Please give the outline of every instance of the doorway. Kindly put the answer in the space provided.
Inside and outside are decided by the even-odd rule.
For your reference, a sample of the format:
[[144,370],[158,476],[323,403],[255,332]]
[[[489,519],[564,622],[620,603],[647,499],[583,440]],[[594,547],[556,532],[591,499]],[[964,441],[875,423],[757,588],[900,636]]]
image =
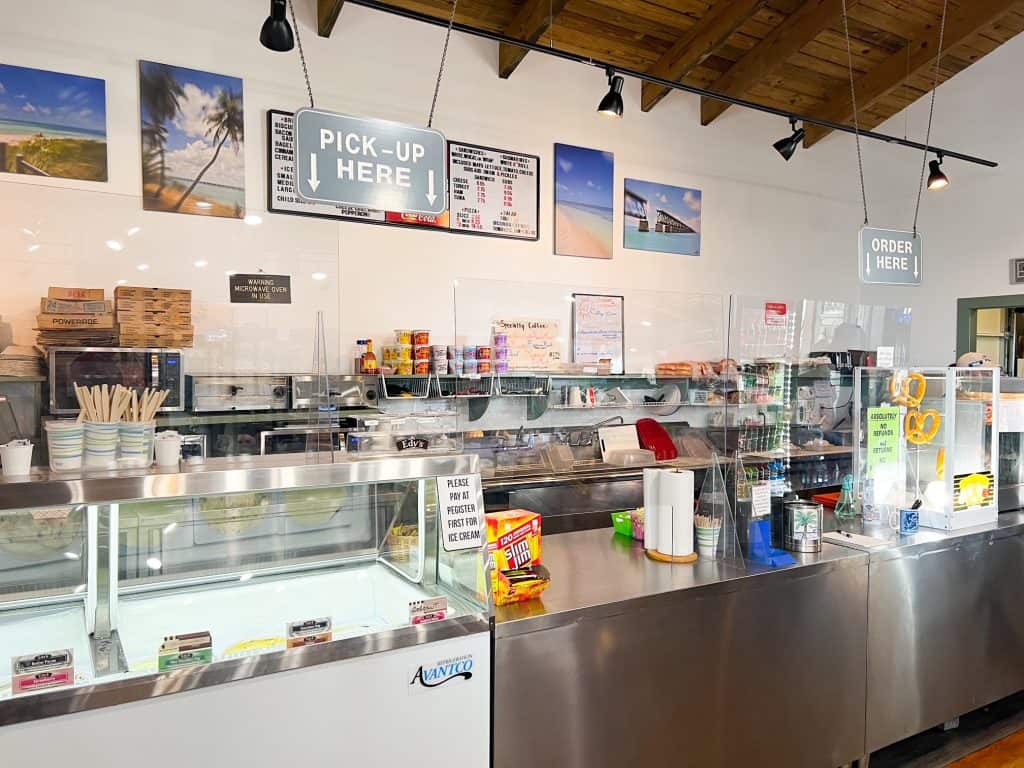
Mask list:
[[1024,376],[1024,295],[1009,295],[1005,296],[962,298],[957,301],[957,338],[956,353],[958,357],[967,352],[979,352],[985,354],[1009,376]]

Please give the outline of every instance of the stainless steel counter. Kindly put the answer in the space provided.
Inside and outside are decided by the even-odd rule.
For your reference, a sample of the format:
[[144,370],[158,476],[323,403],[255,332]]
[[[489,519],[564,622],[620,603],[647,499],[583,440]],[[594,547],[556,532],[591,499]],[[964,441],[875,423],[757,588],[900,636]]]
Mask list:
[[798,564],[786,568],[772,569],[751,563],[737,564],[700,559],[694,564],[673,565],[655,562],[646,556],[640,544],[605,528],[544,537],[542,559],[552,575],[552,583],[539,600],[496,608],[496,638],[501,638],[570,624],[583,618],[592,618],[622,611],[626,603],[640,603],[663,594],[699,588],[706,594],[719,594],[753,587],[752,578],[771,575],[783,579],[808,578],[812,573],[839,568],[866,568],[868,553],[826,544],[820,554],[792,554]]
[[928,530],[902,539],[887,529],[871,528],[869,533],[894,540],[898,546],[872,553],[870,567],[866,740],[867,750],[878,749],[1024,689],[1024,603],[1019,596],[1024,567],[1024,513],[1002,514],[996,523],[949,533]]
[[820,555],[801,555],[796,566],[772,570],[702,561],[692,565],[664,565],[647,560],[640,547],[603,529],[545,537],[542,555],[553,582],[540,601],[498,609],[495,648],[495,768],[519,766],[526,754],[534,765],[596,768],[662,764],[800,766],[839,766],[864,754],[868,555],[827,545]]

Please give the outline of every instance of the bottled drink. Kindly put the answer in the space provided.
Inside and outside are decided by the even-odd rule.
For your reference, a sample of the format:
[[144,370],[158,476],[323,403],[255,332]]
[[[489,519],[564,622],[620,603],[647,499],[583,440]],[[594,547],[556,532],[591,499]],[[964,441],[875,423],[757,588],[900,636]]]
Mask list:
[[375,374],[379,373],[379,367],[376,355],[373,349],[373,341],[368,339],[366,342],[366,351],[362,358],[362,365],[363,373],[370,374]]

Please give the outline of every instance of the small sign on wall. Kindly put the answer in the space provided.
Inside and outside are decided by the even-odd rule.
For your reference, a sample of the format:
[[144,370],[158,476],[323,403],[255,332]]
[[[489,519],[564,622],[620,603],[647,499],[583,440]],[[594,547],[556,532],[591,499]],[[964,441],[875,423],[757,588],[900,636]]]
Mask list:
[[1024,258],[1010,258],[1010,284],[1024,284]]
[[230,303],[283,304],[291,304],[291,290],[290,275],[272,275],[259,273],[257,274],[233,274],[229,276]]
[[764,312],[764,322],[766,326],[773,327],[785,327],[787,323],[788,305],[783,302],[766,302]]

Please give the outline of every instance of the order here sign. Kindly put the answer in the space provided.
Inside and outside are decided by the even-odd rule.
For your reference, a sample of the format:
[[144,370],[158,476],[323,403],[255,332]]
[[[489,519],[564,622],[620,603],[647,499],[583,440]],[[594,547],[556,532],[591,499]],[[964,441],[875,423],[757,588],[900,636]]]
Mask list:
[[446,180],[446,139],[439,131],[383,120],[355,117],[306,107],[295,112],[296,188],[300,197],[308,201],[361,207],[373,209],[436,215],[443,213],[448,207]]
[[872,284],[921,285],[923,271],[923,243],[920,233],[865,227],[860,230],[859,245],[859,268],[862,282]]

